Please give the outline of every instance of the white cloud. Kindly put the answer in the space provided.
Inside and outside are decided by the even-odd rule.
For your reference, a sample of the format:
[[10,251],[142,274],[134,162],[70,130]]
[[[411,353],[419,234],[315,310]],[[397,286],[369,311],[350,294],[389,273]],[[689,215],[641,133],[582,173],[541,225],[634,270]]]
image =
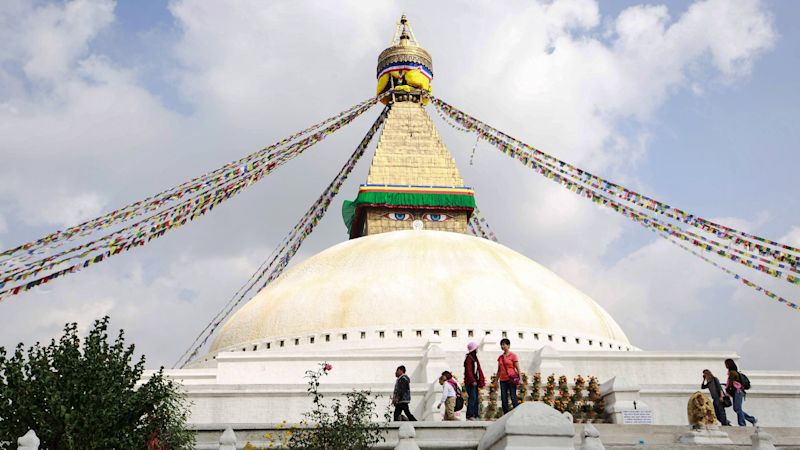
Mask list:
[[[756,57],[772,47],[777,39],[777,35],[772,26],[772,15],[765,11],[759,1],[755,0],[733,3],[722,0],[711,0],[693,4],[677,25],[676,33],[682,36],[676,39],[689,54],[697,39],[705,41],[715,66],[726,76],[736,76],[748,74]],[[696,50],[699,54],[706,49]]]
[[68,74],[74,62],[87,52],[89,43],[99,32],[112,23],[115,2],[110,0],[75,0],[59,4],[50,4],[35,6],[27,2],[19,2],[11,0],[0,12],[1,36],[6,50],[0,52],[0,59],[11,59],[20,62],[25,73],[34,80],[42,80],[53,81]]
[[[82,335],[86,334],[94,321],[110,313],[114,308],[114,302],[111,298],[107,297],[70,303],[62,305],[58,310],[48,310],[36,316],[35,320],[31,321],[36,331],[42,333],[43,337],[56,337],[51,335],[53,330],[61,330],[65,324],[64,317],[68,317],[78,325],[78,332]],[[47,295],[53,292],[40,290],[39,295]]]
[[[603,304],[615,319],[622,324],[633,344],[647,350],[720,350],[733,351],[743,355],[745,366],[779,370],[796,369],[800,350],[777,345],[793,340],[795,312],[734,279],[730,274],[725,273],[663,239],[658,238],[609,265],[570,256],[564,257],[554,263],[553,269]],[[795,294],[784,281],[753,273],[734,263],[706,254],[711,259],[774,292],[791,298]],[[732,217],[724,221],[746,230],[754,228],[754,221]],[[800,238],[800,233],[796,227],[781,238],[781,242],[791,243],[793,237]]]
[[205,258],[198,260],[186,257],[179,258],[154,277],[145,274],[147,268],[136,262],[117,261],[117,265],[93,268],[59,285],[48,285],[45,290],[36,289],[22,297],[12,298],[2,304],[5,317],[15,317],[0,327],[0,346],[12,346],[24,338],[26,344],[56,338],[66,322],[78,322],[80,332],[84,334],[95,320],[107,314],[111,316],[111,328],[124,328],[128,339],[147,355],[149,365],[172,364],[245,279],[256,269],[257,261],[256,256],[264,250],[258,249],[247,255]]
[[[375,58],[390,37],[401,6],[375,2],[208,2],[183,0],[170,3],[177,38],[163,42],[159,75],[190,109],[180,114],[169,108],[141,77],[140,63],[99,54],[93,43],[104,30],[114,30],[113,2],[79,1],[36,7],[22,1],[0,4],[0,63],[15,65],[20,71],[0,71],[0,154],[11,163],[0,168],[0,210],[14,234],[3,241],[33,239],[31,225],[64,226],[146,196],[262,146],[373,94]],[[635,6],[612,18],[602,17],[597,2],[556,0],[552,2],[511,2],[503,10],[490,3],[403,3],[420,41],[434,54],[435,94],[546,150],[557,149],[559,156],[658,196],[635,176],[640,163],[646,162],[651,133],[646,126],[676,91],[703,92],[719,80],[727,83],[747,76],[757,58],[774,44],[776,37],[769,15],[759,2],[699,1],[675,18],[665,6]],[[4,344],[31,336],[56,335],[65,321],[89,322],[92,315],[108,313],[155,362],[172,362],[250,272],[318,193],[367,125],[361,123],[271,176],[210,216],[126,256],[1,305],[0,341]],[[537,176],[481,143],[474,166],[461,165],[463,177],[477,189],[481,208],[505,244],[545,263],[606,305],[639,346],[647,348],[722,346],[740,340],[752,345],[756,328],[746,326],[727,336],[687,331],[686,338],[672,338],[687,314],[711,314],[703,300],[709,294],[719,301],[734,290],[724,277],[665,242],[648,240],[606,260],[622,239],[644,240],[638,228]],[[302,249],[306,256],[344,238],[335,207]],[[474,137],[463,138],[441,130],[457,158],[473,147]],[[45,309],[56,311],[34,332],[25,328]],[[620,122],[633,118],[643,129],[624,133]],[[793,230],[786,239],[800,239],[800,231]],[[363,180],[363,173],[354,173],[353,183]],[[764,222],[749,220],[755,230]],[[13,315],[15,324],[1,323]]]
[[[756,1],[737,3],[714,0],[694,3],[686,13],[673,22],[665,6],[634,6],[623,11],[609,27],[608,44],[597,34],[570,33],[574,24],[568,16],[552,12],[562,10],[561,4],[578,5],[574,2],[555,2],[551,5],[534,5],[511,18],[506,18],[500,26],[470,42],[477,48],[473,62],[464,72],[473,75],[460,78],[458,91],[472,93],[484,112],[488,109],[497,117],[504,118],[547,148],[558,148],[574,161],[582,162],[590,158],[599,169],[619,164],[619,158],[605,162],[603,147],[613,138],[617,119],[630,116],[647,118],[662,105],[670,92],[691,87],[700,88],[705,79],[693,79],[692,67],[705,62],[709,55],[720,75],[726,78],[748,74],[753,60],[773,45],[775,37],[770,18]],[[588,18],[579,23],[591,31],[598,21]],[[587,18],[596,15],[596,5],[585,6]],[[490,22],[498,18],[490,13],[481,20]],[[513,103],[490,101],[500,98],[514,99]]]
[[[378,4],[371,2],[287,2],[273,3],[247,0],[233,4],[184,0],[172,3],[170,9],[180,24],[182,35],[175,50],[185,69],[180,73],[182,91],[186,99],[202,110],[211,109],[218,119],[234,122],[241,128],[263,123],[276,111],[264,105],[278,105],[291,115],[309,101],[321,110],[332,111],[341,105],[342,98],[352,101],[350,93],[364,87],[364,82],[372,83],[371,69],[353,63],[374,58],[374,43],[387,41],[387,37],[377,31],[396,19]],[[371,89],[365,89],[356,98],[365,98],[372,94]],[[330,95],[313,95],[321,89]]]
[[657,239],[624,257],[609,267],[600,270],[597,261],[582,261],[567,257],[555,263],[554,269],[571,280],[595,298],[600,299],[615,319],[626,324],[626,330],[632,343],[646,349],[661,348],[674,348],[687,345],[687,339],[675,335],[685,317],[706,313],[709,305],[701,300],[703,292],[712,287],[726,284],[725,279],[712,267],[701,262],[662,239]]
[[[493,125],[566,160],[659,198],[659,194],[635,176],[639,162],[646,160],[650,135],[645,129],[630,137],[621,130],[622,120],[633,117],[647,122],[675,91],[698,89],[718,78],[728,80],[748,74],[752,61],[773,45],[775,37],[770,18],[757,1],[733,5],[723,1],[695,2],[688,11],[673,21],[666,6],[635,6],[626,9],[599,34],[600,22],[595,2],[554,2],[550,4],[531,3],[511,17],[499,11],[468,11],[470,20],[480,16],[470,39],[470,55],[453,88],[439,81],[435,88],[445,99],[486,120]],[[559,255],[566,239],[581,239],[580,252],[585,256],[600,257],[622,234],[624,221],[612,219],[608,213],[550,183],[534,181],[531,172],[520,170],[511,177],[488,178],[480,172],[467,173],[480,192],[486,192],[485,180],[504,187],[504,215],[512,204],[514,217],[539,234],[553,237],[528,250],[540,255]],[[481,156],[483,172],[505,172],[513,164],[505,159]],[[706,32],[702,22],[713,22],[714,33]],[[703,66],[710,54],[713,66]],[[729,44],[740,43],[736,52]]]
[[800,247],[800,226],[792,227],[790,231],[782,237],[781,237],[780,241],[789,245],[797,247]]
[[91,192],[83,192],[81,193],[68,193],[48,197],[45,202],[33,203],[23,203],[22,216],[26,222],[35,225],[56,225],[62,227],[73,225],[98,216],[104,211],[106,204],[99,194]]

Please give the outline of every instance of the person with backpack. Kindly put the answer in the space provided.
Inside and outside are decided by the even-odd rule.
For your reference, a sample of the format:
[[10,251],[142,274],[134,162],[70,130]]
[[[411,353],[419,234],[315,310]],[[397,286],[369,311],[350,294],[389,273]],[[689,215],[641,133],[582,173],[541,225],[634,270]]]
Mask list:
[[402,365],[397,367],[395,375],[397,379],[394,388],[392,400],[392,404],[395,408],[393,417],[395,421],[401,421],[401,415],[403,412],[409,421],[416,421],[416,419],[411,413],[409,409],[409,404],[411,399],[410,386],[410,379],[406,372],[406,367]]
[[[457,383],[453,378],[452,373],[448,371],[444,371],[439,378],[439,384],[443,386],[443,393],[442,398],[436,409],[440,409],[443,403],[445,406],[444,421],[454,421],[458,419],[455,416],[455,411],[460,410],[463,406],[463,399],[460,394],[460,390]],[[458,407],[457,402],[460,398],[461,402],[461,407]]]
[[465,357],[464,366],[465,371],[464,376],[464,381],[468,397],[467,400],[467,408],[466,415],[468,421],[479,420],[479,406],[478,389],[485,387],[485,377],[482,371],[480,363],[477,356],[477,350],[478,344],[474,342],[470,342],[467,347],[468,352]]
[[745,391],[750,388],[750,382],[746,375],[740,372],[735,362],[731,359],[725,359],[725,365],[728,370],[728,379],[726,385],[726,389],[733,399],[733,408],[737,415],[737,421],[739,426],[746,426],[746,421],[751,423],[755,426],[757,423],[757,418],[745,412],[741,407],[746,395]]
[[730,407],[730,399],[725,391],[722,390],[719,380],[706,368],[703,372],[703,381],[701,385],[701,389],[708,389],[712,398],[715,414],[722,426],[730,426],[731,424],[727,419],[723,401],[724,398],[728,398],[728,404]]
[[[516,389],[520,382],[520,376],[519,361],[517,355],[510,351],[510,340],[504,337],[500,343],[503,352],[498,358],[498,378],[500,386],[502,405],[502,409],[505,414],[518,405],[517,393]],[[510,395],[512,408],[509,408],[508,398]]]

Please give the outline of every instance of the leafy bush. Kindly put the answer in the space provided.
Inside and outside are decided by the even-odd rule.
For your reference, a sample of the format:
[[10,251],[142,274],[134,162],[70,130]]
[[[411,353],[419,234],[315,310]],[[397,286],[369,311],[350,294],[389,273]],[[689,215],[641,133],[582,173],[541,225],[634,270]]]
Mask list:
[[41,441],[41,447],[51,450],[138,449],[156,450],[193,448],[194,434],[184,428],[189,411],[178,385],[164,376],[162,368],[146,382],[137,387],[144,371],[145,357],[132,365],[134,345],[126,346],[122,330],[112,344],[108,342],[108,316],[96,321],[82,345],[75,323],[67,324],[59,341],[53,339],[47,347],[37,343],[25,352],[23,344],[19,344],[11,356],[0,346],[0,449],[16,449],[16,440],[30,429],[34,429]]
[[337,449],[365,450],[385,440],[384,432],[390,417],[388,409],[383,417],[383,422],[377,421],[380,417],[376,411],[376,398],[369,390],[353,391],[345,394],[346,404],[335,398],[328,405],[323,400],[323,395],[319,392],[320,378],[328,374],[332,367],[326,363],[321,363],[318,370],[305,372],[309,387],[306,391],[313,397],[313,410],[304,414],[305,419],[301,424],[307,426],[294,429],[289,439],[289,448],[306,450]]

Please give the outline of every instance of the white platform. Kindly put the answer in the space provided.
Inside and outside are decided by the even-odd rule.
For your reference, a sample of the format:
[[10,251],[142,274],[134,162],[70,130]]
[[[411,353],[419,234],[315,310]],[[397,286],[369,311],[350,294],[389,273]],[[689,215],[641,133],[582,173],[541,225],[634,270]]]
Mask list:
[[[322,380],[321,391],[327,396],[337,396],[354,389],[368,389],[384,397],[379,407],[384,408],[393,387],[395,367],[405,365],[412,380],[412,411],[419,419],[440,420],[440,415],[433,407],[441,392],[435,381],[443,370],[452,370],[459,378],[462,374],[464,353],[446,338],[435,336],[424,340],[404,340],[382,350],[350,348],[346,350],[329,347],[295,349],[291,346],[263,351],[224,352],[195,368],[167,371],[167,375],[182,382],[193,405],[190,422],[195,425],[229,423],[271,423],[299,421],[311,404],[306,392],[304,373],[324,361],[333,365],[333,370]],[[535,373],[565,375],[571,380],[576,375],[597,376],[602,383],[613,378],[625,380],[626,390],[606,398],[608,410],[632,409],[635,400],[638,408],[650,408],[655,425],[687,425],[686,407],[689,396],[699,389],[702,369],[709,368],[724,380],[723,360],[738,357],[730,352],[697,352],[693,353],[633,351],[566,351],[517,342],[513,350],[520,356],[522,369],[531,375]],[[749,371],[744,368],[753,385],[747,396],[745,410],[759,418],[759,424],[766,427],[800,427],[800,372]],[[488,377],[495,369],[499,336],[489,335],[482,338],[479,356]],[[735,414],[729,407],[728,418],[735,424]],[[461,347],[463,339],[453,339]]]

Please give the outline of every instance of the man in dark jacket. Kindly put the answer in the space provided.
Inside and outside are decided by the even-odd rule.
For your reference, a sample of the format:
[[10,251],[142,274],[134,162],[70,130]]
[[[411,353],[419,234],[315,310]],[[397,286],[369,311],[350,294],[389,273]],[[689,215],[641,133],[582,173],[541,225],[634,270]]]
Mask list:
[[701,385],[701,389],[708,389],[712,398],[714,408],[716,416],[720,423],[724,426],[730,426],[731,424],[727,419],[725,409],[722,404],[722,396],[724,395],[719,380],[707,369],[703,371],[703,381]]
[[416,421],[416,419],[411,413],[409,409],[409,404],[411,399],[410,386],[410,379],[406,372],[405,366],[401,365],[396,370],[395,374],[397,379],[394,388],[392,403],[395,407],[394,414],[394,421],[401,421],[401,413],[404,413],[409,421]]

